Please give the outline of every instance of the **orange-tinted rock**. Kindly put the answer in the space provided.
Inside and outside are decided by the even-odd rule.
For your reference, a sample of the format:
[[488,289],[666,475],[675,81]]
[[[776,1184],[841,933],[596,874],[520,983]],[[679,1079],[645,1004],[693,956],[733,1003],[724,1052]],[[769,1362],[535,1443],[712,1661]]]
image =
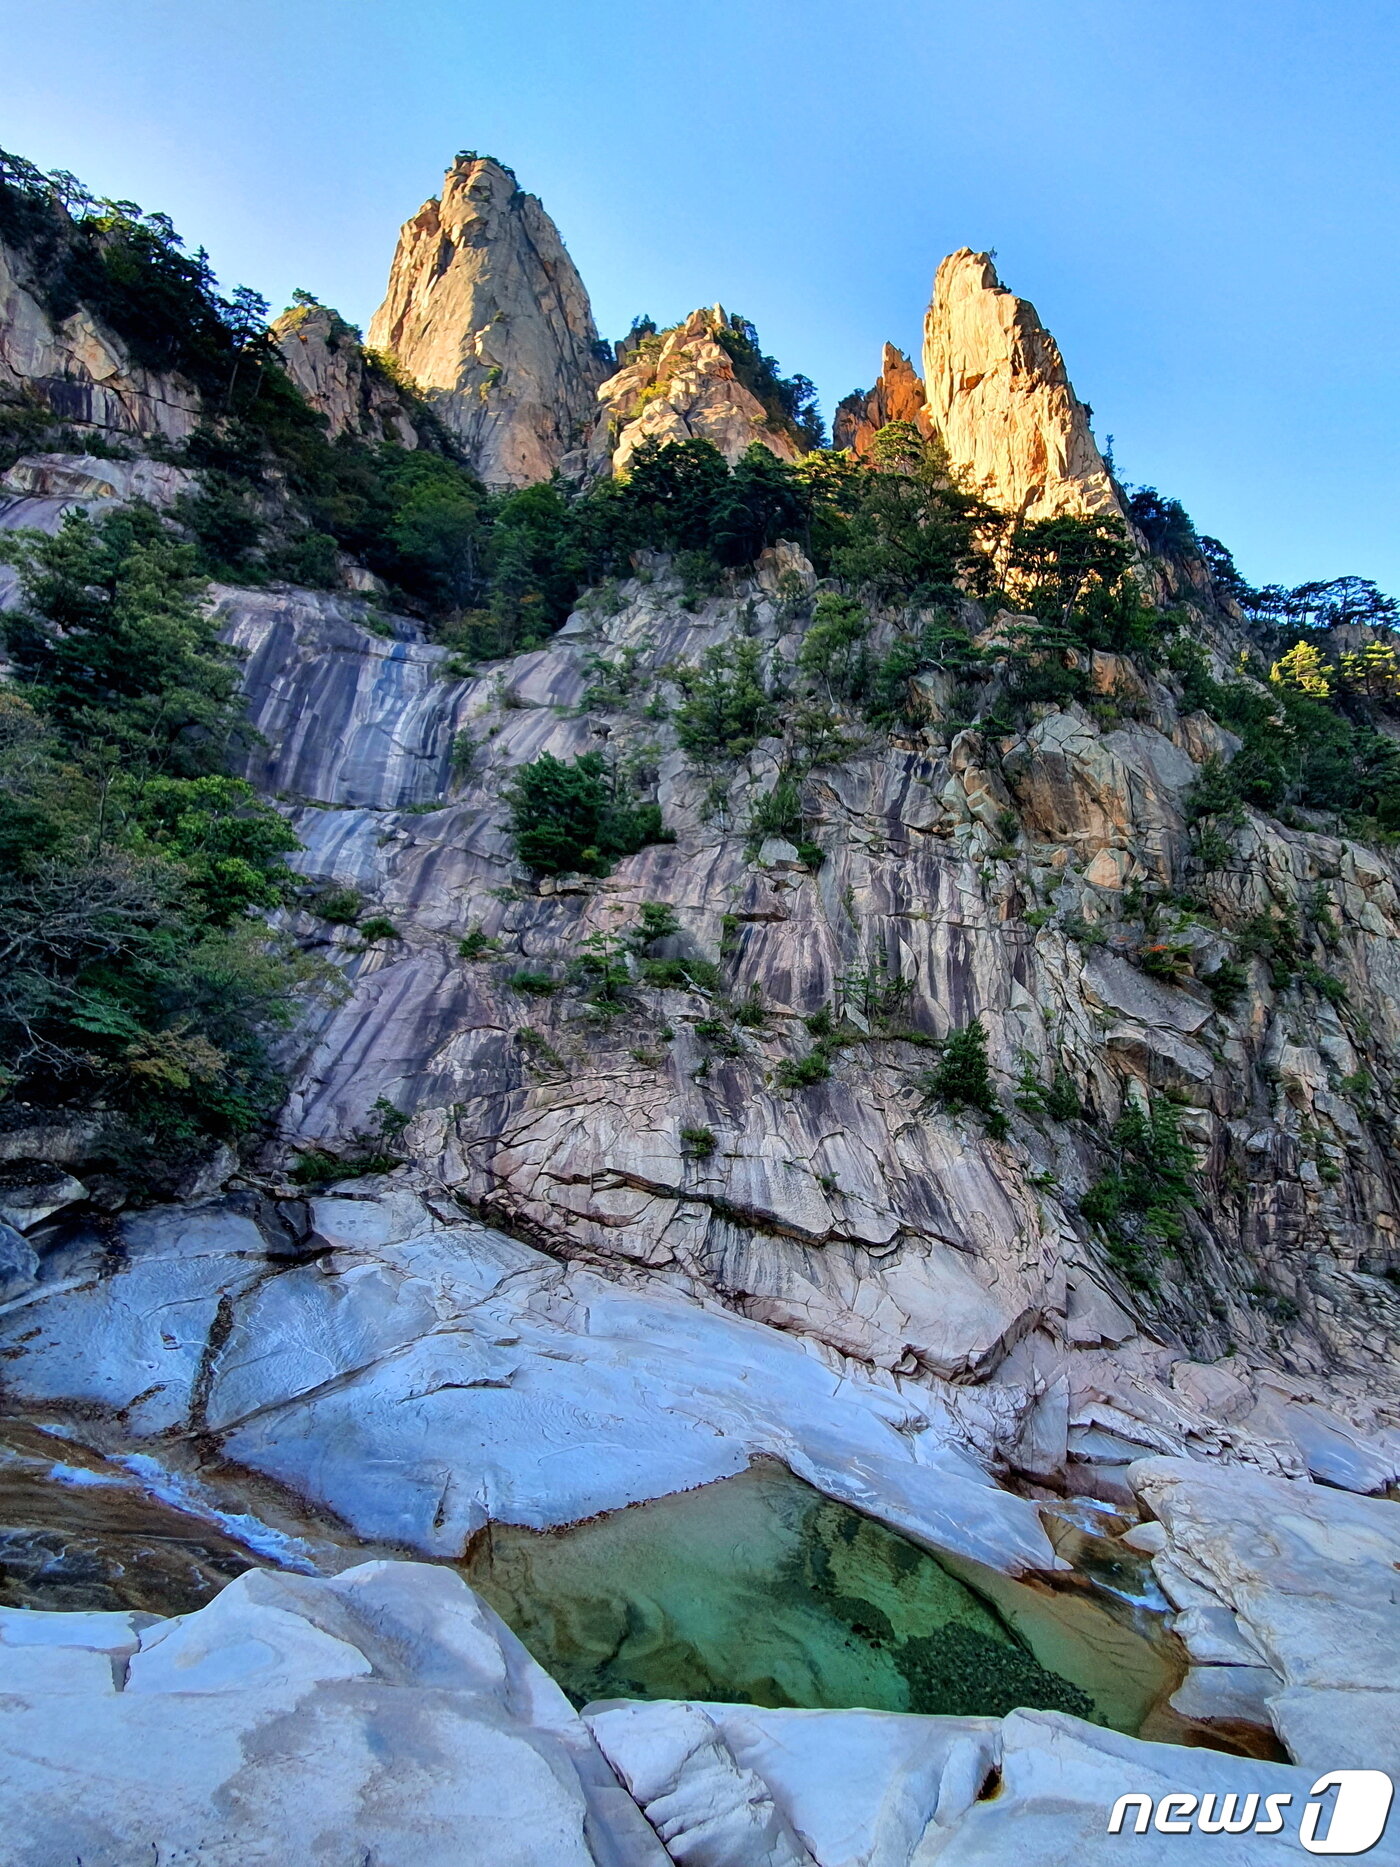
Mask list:
[[872,391],[852,393],[837,406],[833,422],[833,440],[835,447],[852,450],[858,457],[867,454],[878,430],[894,420],[916,424],[925,435],[931,431],[925,403],[925,386],[906,355],[888,342],[884,347],[881,372]]

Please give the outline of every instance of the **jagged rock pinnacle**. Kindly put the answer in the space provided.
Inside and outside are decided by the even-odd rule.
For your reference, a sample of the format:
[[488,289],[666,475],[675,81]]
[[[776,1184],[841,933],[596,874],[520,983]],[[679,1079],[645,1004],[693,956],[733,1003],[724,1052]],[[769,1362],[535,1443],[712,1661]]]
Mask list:
[[1111,478],[1090,430],[1088,411],[1075,395],[1058,347],[1031,304],[1002,287],[990,256],[963,248],[944,259],[938,270],[925,326],[923,357],[928,416],[947,448],[952,465],[993,504],[1019,518],[1031,520],[1064,514],[1118,513],[1121,509]]
[[440,197],[431,199],[402,227],[385,296],[370,326],[369,344],[391,356],[422,390],[487,483],[526,484],[546,478],[574,451],[584,447],[597,417],[595,390],[611,366],[597,335],[586,291],[552,221],[537,198],[521,190],[510,170],[492,159],[463,154],[447,172]]

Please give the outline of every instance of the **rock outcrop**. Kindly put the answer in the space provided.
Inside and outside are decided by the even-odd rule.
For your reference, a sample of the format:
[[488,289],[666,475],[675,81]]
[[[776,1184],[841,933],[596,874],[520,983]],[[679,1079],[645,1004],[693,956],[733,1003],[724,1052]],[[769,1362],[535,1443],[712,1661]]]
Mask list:
[[[818,750],[784,716],[819,609],[814,567],[789,542],[704,599],[659,555],[588,595],[548,644],[473,673],[382,603],[279,586],[214,592],[258,734],[245,771],[296,827],[303,887],[278,924],[340,973],[282,1050],[291,1092],[256,1160],[221,1150],[176,1206],[122,1215],[90,1165],[98,1124],[16,1123],[0,1135],[0,1349],[7,1410],[31,1433],[67,1434],[84,1487],[101,1466],[271,1498],[338,1548],[367,1545],[461,1563],[501,1524],[545,1531],[733,1478],[761,1459],[999,1588],[1114,1597],[1120,1624],[1146,1624],[1183,1676],[1153,1732],[1239,1745],[1228,1788],[1307,1798],[1312,1770],[1381,1760],[1397,1772],[1393,1575],[1400,1558],[1400,1172],[1392,1146],[1400,1033],[1400,858],[1312,811],[1282,821],[1239,802],[1209,847],[1195,819],[1202,772],[1240,749],[1163,663],[1067,647],[1053,701],[1026,698],[1015,617],[953,598],[979,653],[965,680],[926,666],[889,731],[834,703]],[[0,1634],[0,1709],[26,1768],[9,1821],[36,1856],[135,1859],[138,1840],[269,1863],[294,1810],[328,1860],[448,1861],[468,1820],[480,1859],[803,1867],[1096,1857],[1118,1795],[1221,1788],[1217,1765],[1042,1712],[959,1720],[752,1711],[708,1703],[595,1706],[581,1721],[455,1579],[377,1566],[332,1579],[249,1576],[183,1622]],[[643,441],[705,437],[733,461],[755,441],[792,460],[799,445],[735,370],[718,307],[627,345],[606,383],[581,285],[542,209],[497,164],[464,158],[406,232],[377,328],[491,481],[626,468]],[[1120,510],[1054,342],[981,256],[960,252],[940,268],[920,381],[897,351],[841,431],[859,452],[889,418],[939,435],[963,478],[1020,519]],[[505,800],[521,766],[605,748],[610,769],[657,800],[669,836],[595,875],[534,875],[517,859]],[[278,333],[332,432],[376,438],[411,418],[320,308]],[[122,496],[177,497],[180,468],[34,452],[10,470],[0,529]],[[704,756],[677,723],[701,667],[733,668],[770,695],[767,725]],[[975,1097],[945,1094],[930,1064],[978,1022],[991,1075]],[[1201,587],[1199,642],[1214,675],[1236,664],[1239,620]],[[865,666],[888,666],[897,625],[863,614]],[[103,1781],[71,1767],[75,1706]],[[129,1808],[102,1803],[115,1766],[131,1772]]]
[[548,1529],[734,1475],[760,1455],[781,1459],[809,1484],[926,1546],[1007,1573],[1062,1570],[1033,1505],[996,1487],[966,1449],[991,1442],[1016,1396],[882,1382],[783,1333],[727,1313],[675,1278],[636,1275],[625,1285],[582,1265],[567,1269],[534,1248],[466,1218],[446,1192],[424,1199],[392,1181],[357,1184],[283,1215],[240,1194],[134,1217],[120,1224],[124,1268],[110,1279],[103,1269],[102,1237],[81,1224],[18,1285],[0,1322],[11,1408],[72,1419],[95,1447],[161,1458],[169,1441],[190,1436],[346,1525],[360,1538],[454,1561],[492,1520]]
[[[905,1404],[949,1409],[947,1439],[982,1461],[1124,1504],[1134,1459],[1180,1453],[1381,1492],[1395,1480],[1400,1308],[1383,1270],[1400,1255],[1394,1161],[1348,1091],[1400,1037],[1400,876],[1386,852],[1249,813],[1238,865],[1198,880],[1205,908],[1181,929],[1183,977],[1152,976],[1122,915],[1125,889],[1172,884],[1187,849],[1187,798],[1202,760],[1230,753],[1229,737],[1116,656],[1096,654],[1085,672],[1098,693],[1132,697],[1131,718],[1074,705],[1045,710],[1002,738],[938,727],[869,746],[812,775],[801,794],[806,832],[826,854],[818,872],[781,840],[754,853],[741,827],[777,776],[776,740],[728,771],[723,800],[673,741],[674,667],[744,636],[773,664],[795,653],[800,559],[790,551],[697,611],[654,569],[578,615],[552,643],[470,680],[443,679],[446,652],[351,598],[276,590],[220,594],[227,636],[241,650],[258,744],[249,772],[292,811],[310,884],[353,892],[396,931],[373,946],[305,915],[294,924],[342,965],[350,991],[308,1027],[279,1147],[332,1149],[371,1123],[380,1097],[410,1116],[403,1177],[612,1277],[653,1277],[761,1327],[753,1342],[798,1340],[870,1381],[908,1384]],[[626,859],[609,878],[532,882],[515,864],[502,791],[521,763],[589,750],[605,733],[615,759],[648,761],[674,841]],[[1149,1095],[1174,1097],[1203,1178],[1189,1256],[1154,1297],[1130,1286],[1079,1208],[1116,1115]],[[1303,1001],[1254,961],[1240,1009],[1219,1008],[1198,983],[1232,950],[1221,926],[1323,892],[1340,931],[1325,956],[1350,1001]],[[717,992],[635,976],[620,1014],[600,1019],[568,978],[585,941],[628,931],[644,901],[668,903],[680,924],[667,950],[721,967]],[[973,1122],[923,1105],[917,1084],[929,1041],[976,1015],[984,1020],[1012,1143],[993,1145]],[[1026,1070],[1040,1084],[1066,1077],[1099,1125],[1050,1123],[1011,1106]],[[792,1091],[779,1076],[811,1046],[803,1020],[824,1010],[845,1020],[826,1078]],[[46,1330],[35,1405],[77,1380],[61,1304]],[[43,1258],[24,1305],[43,1304],[64,1260]],[[898,1021],[870,1022],[884,981],[899,991]],[[764,1022],[740,1028],[725,1010],[757,994]],[[627,691],[611,695],[598,671],[626,666]],[[37,1335],[9,1376],[38,1367]],[[1008,812],[1019,824],[1015,862],[1005,855]],[[685,1134],[709,1131],[714,1146],[696,1155]],[[54,1228],[23,1223],[48,1251]],[[531,996],[538,973],[561,989]]]
[[[1219,1011],[1199,985],[1144,972],[1133,933],[1112,933],[1126,887],[1168,884],[1187,849],[1186,800],[1202,759],[1231,750],[1219,730],[1140,677],[1134,717],[1111,723],[1080,705],[1048,711],[998,742],[968,731],[877,745],[815,775],[804,791],[804,820],[826,857],[817,875],[780,847],[765,859],[717,824],[707,786],[654,714],[675,699],[666,670],[749,632],[770,656],[794,652],[791,619],[764,570],[751,587],[690,612],[663,578],[623,585],[615,613],[583,610],[553,643],[468,682],[440,680],[441,650],[364,631],[343,599],[228,595],[229,636],[247,652],[260,784],[294,798],[306,872],[320,885],[356,889],[400,930],[398,942],[363,952],[347,937],[351,995],[317,1033],[285,1115],[288,1139],[321,1146],[364,1127],[379,1096],[416,1115],[407,1139],[428,1178],[564,1255],[680,1276],[746,1315],[906,1380],[952,1383],[987,1409],[969,1440],[990,1455],[1120,1500],[1134,1458],[1183,1450],[1375,1490],[1390,1483],[1400,1309],[1381,1271],[1400,1245],[1394,1163],[1338,1085],[1362,1068],[1360,1045],[1400,1043],[1400,877],[1386,854],[1251,815],[1241,864],[1203,884],[1224,922],[1324,890],[1345,933],[1326,959],[1373,1018],[1369,1040],[1331,1004],[1299,1014],[1257,965],[1238,1013]],[[1143,1308],[1076,1209],[1096,1170],[1086,1136],[1015,1114],[1015,1147],[995,1148],[965,1122],[919,1108],[914,1044],[875,1031],[834,1058],[830,1079],[793,1094],[773,1079],[809,1042],[801,1020],[827,1007],[860,1009],[864,977],[899,979],[902,1025],[930,1037],[980,1014],[1008,1102],[1027,1055],[1040,1081],[1064,1070],[1106,1128],[1135,1096],[1172,1094],[1207,1176],[1194,1283]],[[514,863],[500,800],[511,771],[545,751],[567,758],[596,745],[602,728],[617,759],[646,753],[675,842],[630,857],[605,881],[529,884]],[[722,960],[731,1000],[758,992],[767,1022],[713,1050],[714,1005],[699,993],[637,985],[628,1015],[599,1023],[567,992],[529,999],[510,984],[520,968],[563,976],[585,939],[629,926],[642,900],[669,902],[681,924],[673,951]],[[740,826],[775,778],[775,742],[730,774],[724,810]],[[1205,917],[1182,932],[1202,975],[1229,949]],[[596,670],[628,659],[631,697],[584,702]],[[1100,654],[1087,672],[1101,692],[1128,693],[1131,669]],[[461,730],[478,746],[467,772],[448,783],[450,747]],[[1021,822],[1020,869],[1000,858],[1008,811]],[[688,1156],[683,1129],[711,1129],[714,1153]],[[455,945],[475,927],[487,957],[463,963]]]
[[121,340],[83,306],[60,319],[49,315],[41,282],[26,252],[0,239],[0,392],[28,398],[64,425],[80,433],[86,429],[112,441],[155,436],[175,443],[187,437],[198,423],[200,400],[197,390],[177,376],[157,374],[134,364]]
[[[768,1710],[742,1705],[613,1701],[585,1707],[584,1721],[678,1863],[697,1867],[910,1867],[980,1867],[1012,1861],[1038,1867],[1119,1862],[1126,1852],[1157,1867],[1184,1860],[1207,1860],[1233,1867],[1302,1861],[1297,1827],[1314,1780],[1310,1771],[1132,1739],[1055,1712],[1019,1711],[1001,1720],[902,1716],[868,1711]],[[1212,1812],[1232,1793],[1235,1813],[1251,1799],[1260,1822],[1266,1795],[1281,1796],[1288,1818],[1275,1838],[1194,1831],[1133,1833],[1136,1808],[1128,1812],[1127,1835],[1108,1833],[1109,1815],[1123,1795],[1143,1795],[1150,1806],[1171,1791],[1194,1811],[1205,1797]],[[1371,1859],[1396,1858],[1394,1844],[1383,1843]]]
[[603,416],[593,451],[596,463],[621,474],[643,441],[670,442],[702,438],[717,447],[731,465],[756,441],[784,461],[796,461],[803,449],[737,376],[733,361],[717,336],[729,323],[722,306],[698,309],[679,325],[663,333],[653,333],[624,348],[622,367],[597,390]]
[[1003,288],[990,257],[964,248],[944,259],[938,270],[924,332],[923,367],[929,420],[968,486],[1019,520],[1121,513],[1117,493],[1089,427],[1089,411],[1074,394],[1058,347],[1029,302]]
[[[152,1856],[281,1867],[293,1835],[298,1856],[334,1867],[668,1867],[968,1867],[1014,1859],[1039,1867],[1120,1862],[1126,1851],[1155,1867],[1186,1859],[1237,1867],[1301,1861],[1310,1799],[1324,1839],[1334,1818],[1315,1769],[1136,1740],[1060,1712],[1016,1711],[1002,1718],[782,1709],[687,1701],[602,1700],[577,1711],[512,1633],[456,1575],[424,1565],[376,1560],[323,1579],[249,1570],[199,1611],[172,1620],[134,1613],[0,1612],[0,1735],[7,1759],[0,1798],[8,1858],[27,1867],[77,1860],[118,1867]],[[1371,1826],[1354,1840],[1379,1867],[1395,1867],[1400,1849]],[[1115,1833],[1109,1819],[1123,1796],[1131,1799]]]
[[487,484],[522,485],[547,478],[586,445],[597,418],[595,390],[610,368],[610,350],[599,342],[585,289],[553,223],[537,198],[520,190],[512,171],[490,159],[462,154],[447,172],[440,197],[432,198],[402,227],[384,301],[370,324],[369,345],[391,356],[425,395]]
[[856,392],[839,402],[833,418],[833,446],[852,450],[859,458],[867,455],[877,432],[891,421],[911,422],[927,435],[931,430],[924,384],[907,356],[891,344],[884,345],[881,372],[872,391]]
[[5,1855],[17,1867],[49,1867],[76,1860],[115,1867],[153,1858],[278,1867],[292,1859],[340,1867],[368,1861],[387,1867],[664,1867],[669,1857],[564,1696],[499,1619],[448,1571],[411,1564],[370,1562],[327,1580],[250,1570],[199,1612],[169,1621],[138,1614],[0,1611],[0,1735],[8,1760],[0,1795]]
[[1350,1497],[1318,1485],[1286,1485],[1246,1472],[1223,1477],[1187,1460],[1152,1459],[1133,1467],[1131,1484],[1156,1521],[1132,1534],[1139,1547],[1151,1550],[1157,1578],[1177,1610],[1174,1624],[1196,1663],[1189,1690],[1233,1674],[1233,1696],[1257,1695],[1291,1756],[1312,1768],[1378,1768],[1400,1776],[1400,1620],[1396,1608],[1396,1572],[1400,1565],[1400,1506],[1381,1499]]
[[310,405],[326,418],[328,435],[333,439],[345,434],[375,442],[387,440],[412,449],[419,444],[407,400],[384,370],[366,356],[357,331],[329,307],[305,303],[283,313],[270,327],[289,377]]

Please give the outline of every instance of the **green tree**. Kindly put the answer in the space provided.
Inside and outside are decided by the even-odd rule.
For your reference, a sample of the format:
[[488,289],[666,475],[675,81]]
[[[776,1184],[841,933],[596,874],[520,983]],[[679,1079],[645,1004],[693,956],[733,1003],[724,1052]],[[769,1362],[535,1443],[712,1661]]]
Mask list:
[[799,539],[806,529],[808,509],[803,487],[792,469],[758,441],[749,446],[734,468],[715,510],[712,549],[722,564],[737,565],[751,564],[766,547],[783,538]]
[[935,441],[925,439],[911,423],[890,423],[876,436],[869,467],[863,470],[854,510],[846,524],[845,537],[831,552],[831,570],[849,585],[865,589],[880,600],[920,603],[956,594],[960,580],[982,588],[991,575],[981,537],[996,520],[988,507],[955,484],[944,448]]
[[870,680],[870,658],[867,642],[869,621],[861,604],[852,598],[824,590],[816,598],[813,623],[805,635],[798,656],[798,669],[820,682],[831,700],[858,701],[865,692]]
[[255,1129],[281,1098],[270,1046],[307,991],[324,987],[325,974],[254,916],[284,899],[292,877],[282,858],[296,843],[286,823],[227,768],[240,734],[234,662],[215,634],[189,547],[178,542],[151,512],[133,507],[96,520],[75,517],[53,538],[20,533],[5,540],[5,553],[21,570],[22,603],[3,620],[17,685],[0,709],[0,1090],[41,1105],[105,1110],[109,1151],[134,1176],[156,1187],[216,1136],[235,1139]]
[[715,445],[701,438],[661,444],[650,438],[639,446],[629,462],[621,500],[632,543],[662,550],[711,550],[714,544],[716,515],[729,493],[730,470]]
[[518,857],[539,873],[607,873],[613,862],[651,843],[668,840],[657,805],[619,797],[600,752],[588,752],[569,763],[547,753],[521,769],[505,790]]
[[4,637],[19,679],[30,687],[60,736],[92,756],[108,756],[126,770],[162,771],[187,777],[220,769],[241,727],[235,660],[201,601],[205,586],[193,548],[179,543],[150,508],[133,505],[98,520],[72,512],[55,538],[17,532],[4,542],[3,556],[19,567],[26,597],[21,607],[4,618]]
[[488,607],[511,634],[514,648],[540,647],[569,615],[589,568],[569,501],[561,489],[551,483],[539,483],[504,495],[494,507],[491,534],[491,592]]
[[1120,652],[1150,652],[1162,630],[1162,618],[1146,603],[1131,571],[1133,549],[1120,518],[1100,514],[1092,517],[1061,516],[1018,526],[1010,541],[1005,580],[1017,603],[1052,629],[1064,630],[1068,639],[1081,645]]
[[683,751],[700,760],[741,758],[774,729],[775,709],[761,672],[761,647],[755,640],[741,639],[736,642],[714,645],[705,651],[699,667],[678,669],[675,676],[685,696],[675,713],[676,737]]
[[987,1056],[987,1035],[979,1018],[965,1026],[953,1030],[940,1042],[938,1063],[924,1074],[920,1082],[927,1099],[950,1108],[967,1107],[980,1112],[984,1117],[988,1133],[997,1139],[1004,1138],[1010,1127],[998,1101],[992,1081]]

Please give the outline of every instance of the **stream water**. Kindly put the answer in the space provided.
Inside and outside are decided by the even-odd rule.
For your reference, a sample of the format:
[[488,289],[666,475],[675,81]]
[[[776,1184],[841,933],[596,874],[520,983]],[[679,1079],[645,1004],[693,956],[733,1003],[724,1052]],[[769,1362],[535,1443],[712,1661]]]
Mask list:
[[[1020,1705],[1064,1710],[1125,1731],[1138,1731],[1174,1687],[1181,1672],[1151,1604],[1132,1600],[1132,1589],[1041,1588],[929,1552],[804,1484],[776,1462],[762,1461],[736,1477],[548,1533],[497,1524],[478,1536],[459,1568],[577,1703],[604,1697],[695,1697],[766,1705],[998,1716]],[[170,1471],[147,1457],[104,1458],[53,1432],[11,1421],[0,1425],[0,1606],[74,1610],[132,1608],[169,1616],[199,1608],[236,1575],[258,1562],[315,1574],[390,1552],[269,1523],[226,1487]]]
[[738,1476],[550,1533],[497,1525],[477,1537],[462,1570],[578,1704],[603,1697],[693,1697],[792,1707],[862,1707],[904,1712],[999,1716],[1017,1706],[1060,1709],[1133,1733],[1181,1677],[1169,1645],[1139,1613],[1114,1614],[1083,1590],[1040,1589],[926,1552],[887,1528],[812,1489],[775,1462],[761,1461]]

